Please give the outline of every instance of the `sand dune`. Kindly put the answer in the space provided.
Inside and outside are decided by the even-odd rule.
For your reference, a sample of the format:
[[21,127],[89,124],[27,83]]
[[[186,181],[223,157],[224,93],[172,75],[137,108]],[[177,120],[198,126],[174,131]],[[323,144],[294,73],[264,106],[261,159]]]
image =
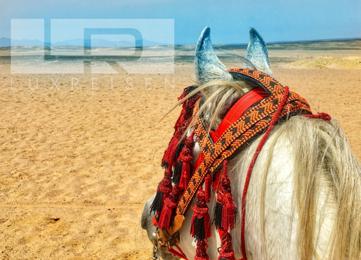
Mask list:
[[[172,126],[179,110],[173,112],[160,123],[159,119],[173,106],[182,88],[193,83],[193,69],[191,64],[178,64],[175,75],[120,75],[112,76],[102,75],[54,76],[12,75],[7,72],[8,65],[1,63],[0,86],[0,241],[0,259],[7,259],[150,259],[151,247],[139,225],[139,220],[144,201],[152,195],[162,174],[159,164],[160,159],[172,132]],[[361,122],[361,82],[360,57],[346,58],[336,62],[328,59],[296,62],[287,66],[276,66],[274,76],[307,98],[315,110],[327,112],[339,121],[346,133],[357,156],[361,158],[360,126]],[[314,64],[324,61],[338,66],[319,66]]]

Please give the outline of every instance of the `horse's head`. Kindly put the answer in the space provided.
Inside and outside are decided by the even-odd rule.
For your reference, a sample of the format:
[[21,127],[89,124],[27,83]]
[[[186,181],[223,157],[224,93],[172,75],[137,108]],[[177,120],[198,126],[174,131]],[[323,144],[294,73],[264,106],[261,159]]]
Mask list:
[[[212,46],[210,35],[210,28],[206,27],[202,32],[197,43],[195,57],[195,63],[196,67],[195,72],[198,84],[205,84],[211,81],[234,81],[232,74],[228,71],[226,67],[217,57]],[[260,70],[268,74],[272,73],[270,69],[267,49],[263,40],[256,30],[252,28],[250,31],[250,40],[247,49],[246,57],[240,59],[240,67]],[[157,232],[156,228],[153,224],[152,219],[154,215],[151,211],[151,205],[154,199],[154,196],[146,202],[141,219],[141,227],[147,231],[148,237],[154,246],[153,251],[153,259],[157,259],[160,257],[171,260],[176,258],[174,257],[168,252],[166,247],[159,246],[157,239]]]

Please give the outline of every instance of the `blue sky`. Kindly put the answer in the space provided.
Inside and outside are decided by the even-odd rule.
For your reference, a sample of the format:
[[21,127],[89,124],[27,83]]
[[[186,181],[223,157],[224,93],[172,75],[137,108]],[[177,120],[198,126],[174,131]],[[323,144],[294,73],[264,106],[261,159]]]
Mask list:
[[[224,1],[216,0],[205,1],[201,0],[51,0],[0,0],[0,37],[10,37],[10,20],[16,18],[133,18],[161,18],[174,19],[175,29],[175,42],[181,44],[194,43],[203,27],[207,25],[212,28],[212,35],[214,43],[231,44],[248,41],[248,29],[253,26],[262,34],[266,41],[285,41],[346,38],[361,38],[361,0],[305,0],[301,1],[287,0],[262,1],[258,0],[228,0]],[[65,28],[63,33],[67,33]]]

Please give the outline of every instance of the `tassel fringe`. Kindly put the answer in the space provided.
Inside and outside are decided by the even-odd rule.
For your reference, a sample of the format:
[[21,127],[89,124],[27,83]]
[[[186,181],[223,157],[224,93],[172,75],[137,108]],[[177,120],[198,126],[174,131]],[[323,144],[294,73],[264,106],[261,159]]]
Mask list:
[[227,161],[224,161],[222,171],[219,176],[217,188],[216,201],[215,209],[214,222],[221,240],[221,246],[219,250],[219,255],[218,260],[235,260],[234,250],[232,244],[232,238],[230,232],[234,227],[235,220],[236,214],[236,208],[232,196],[231,190],[230,181],[227,174]]
[[206,199],[206,195],[202,188],[200,188],[197,193],[196,202],[193,208],[193,213],[191,231],[191,235],[197,239],[196,255],[195,259],[200,260],[210,259],[207,254],[207,240],[210,236],[210,218],[208,212],[208,208]]

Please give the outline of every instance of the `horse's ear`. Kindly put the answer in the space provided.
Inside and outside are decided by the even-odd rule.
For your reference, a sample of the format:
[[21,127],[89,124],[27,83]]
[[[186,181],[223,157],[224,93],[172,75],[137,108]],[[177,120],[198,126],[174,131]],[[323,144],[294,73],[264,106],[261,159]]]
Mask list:
[[202,84],[208,82],[212,80],[233,80],[232,76],[227,70],[225,65],[219,60],[214,51],[211,40],[210,35],[210,27],[205,27],[202,32],[200,36],[196,47],[195,60],[195,71],[198,82]]
[[272,73],[269,62],[268,51],[266,45],[264,41],[257,31],[253,28],[251,28],[250,33],[250,39],[249,43],[247,47],[247,51],[246,58],[253,63],[255,67],[259,70],[271,75]]

